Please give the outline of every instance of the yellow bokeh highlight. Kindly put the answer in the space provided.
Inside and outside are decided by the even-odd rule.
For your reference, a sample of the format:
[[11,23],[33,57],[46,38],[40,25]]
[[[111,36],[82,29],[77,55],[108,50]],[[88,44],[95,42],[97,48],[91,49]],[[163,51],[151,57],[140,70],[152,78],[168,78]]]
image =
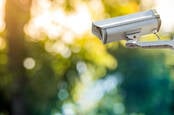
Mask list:
[[4,17],[5,13],[4,15],[5,7],[5,0],[0,0],[0,32],[4,31],[5,27]]
[[6,43],[4,39],[6,39],[1,37],[0,38],[0,50],[2,50],[6,48]]

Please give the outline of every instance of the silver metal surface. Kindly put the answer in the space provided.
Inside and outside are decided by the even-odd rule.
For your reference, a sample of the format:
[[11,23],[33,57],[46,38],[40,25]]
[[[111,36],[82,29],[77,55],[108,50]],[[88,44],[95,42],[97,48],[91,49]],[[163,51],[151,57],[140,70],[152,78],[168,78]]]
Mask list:
[[[134,34],[135,30],[138,30],[139,32],[139,36],[140,36],[153,33],[154,30],[159,31],[161,23],[160,17],[156,10],[150,10],[142,12],[141,12],[124,16],[117,17],[103,20],[95,22],[92,23],[92,31],[96,36],[100,38],[100,39],[103,43],[107,43],[120,40],[130,40],[128,39],[127,38],[127,34]],[[141,37],[137,38],[138,39]]]
[[[160,30],[161,22],[160,15],[158,14],[156,10],[148,10],[150,11],[146,11],[119,17],[107,19],[105,20],[99,21],[92,23],[92,31],[96,36],[100,38],[100,39],[103,43],[107,43],[120,40],[127,40],[126,47],[129,48],[169,48],[174,49],[174,40],[160,40],[160,36],[158,34],[159,28]],[[152,32],[158,39],[157,41],[145,42],[140,42],[141,35],[142,36],[147,34],[151,34]]]
[[169,48],[174,49],[174,40],[167,40],[165,41],[161,40],[149,42],[137,42],[133,40],[129,40],[128,42],[127,40],[126,47],[131,48],[139,48],[137,47],[146,48]]

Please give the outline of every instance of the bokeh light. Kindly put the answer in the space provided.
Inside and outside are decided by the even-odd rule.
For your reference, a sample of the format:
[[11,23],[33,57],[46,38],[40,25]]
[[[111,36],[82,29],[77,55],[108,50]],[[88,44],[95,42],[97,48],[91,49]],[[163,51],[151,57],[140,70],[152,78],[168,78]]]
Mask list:
[[[111,76],[107,76],[107,78],[102,80],[99,80],[95,82],[88,83],[88,85],[84,90],[83,89],[79,95],[79,99],[77,101],[80,107],[78,108],[81,109],[81,111],[86,111],[90,109],[97,103],[101,100],[105,93],[112,91],[115,87],[116,88],[119,83],[119,82],[116,78],[115,76],[109,75]],[[119,77],[119,74],[118,75]]]
[[36,63],[35,64],[35,60],[31,57],[27,57],[26,60],[25,58],[23,64],[26,69],[30,69],[29,70],[34,68]]
[[5,0],[0,0],[0,32],[2,32],[5,28],[4,16],[5,4]]
[[2,50],[6,48],[6,43],[4,39],[6,39],[1,37],[0,38],[0,50]]
[[39,1],[35,0],[33,3],[32,11],[31,12],[32,18],[25,28],[25,30],[26,34],[27,34],[33,38],[37,38],[38,39],[43,37],[43,34],[48,35],[48,37],[52,39],[56,39],[61,36],[63,36],[62,38],[65,42],[70,43],[72,42],[74,38],[73,36],[80,36],[84,33],[90,29],[91,19],[89,11],[87,5],[83,4],[85,3],[80,3],[77,1],[76,5],[75,9],[76,8],[75,12],[71,13],[72,14],[65,13],[63,9],[60,7],[53,7],[53,4],[48,0]]
[[67,90],[65,89],[60,89],[60,92],[59,90],[58,95],[59,99],[63,101],[63,100],[67,99],[69,95]]
[[[21,13],[16,12],[16,19],[25,20],[30,20],[22,28],[24,30],[25,34],[19,32],[16,36],[13,32],[9,33],[7,27],[5,31],[4,14],[4,8],[5,0],[0,0],[0,35],[2,35],[0,38],[0,73],[4,80],[0,80],[0,85],[5,84],[1,90],[0,88],[0,96],[4,97],[0,99],[0,108],[5,102],[10,103],[9,101],[13,100],[17,92],[21,96],[28,105],[31,114],[49,114],[50,110],[53,115],[77,115],[75,114],[84,115],[100,115],[114,114],[122,115],[126,114],[135,115],[143,115],[144,112],[166,110],[159,107],[169,107],[168,101],[172,98],[165,100],[169,91],[169,69],[165,66],[173,68],[174,63],[172,53],[167,51],[164,53],[160,50],[161,55],[157,55],[157,50],[129,49],[125,48],[122,44],[126,41],[117,42],[106,45],[103,45],[96,36],[92,35],[91,28],[92,21],[118,16],[140,11],[142,3],[148,7],[143,9],[157,8],[162,18],[162,31],[172,31],[173,25],[172,16],[168,11],[168,10],[172,11],[172,1],[168,0],[164,1],[160,0],[153,1],[149,0],[144,1],[132,0],[120,1],[122,0],[100,0],[102,1],[94,0],[90,1],[76,0],[32,0],[31,12],[27,14],[25,10]],[[10,50],[8,38],[4,38],[9,34],[16,39],[11,44],[16,43],[17,38],[25,38],[21,43],[19,39],[19,49],[27,52],[14,52],[13,55],[16,59],[16,60],[10,57],[10,51],[16,51],[15,46]],[[12,73],[8,68],[11,62],[14,64],[23,62],[23,67],[29,71],[25,72],[19,68],[18,72]],[[12,28],[20,27],[20,20],[18,24],[14,24]],[[17,60],[25,55],[29,56],[22,60]],[[21,4],[27,4],[25,0],[20,0]],[[13,86],[20,87],[13,90],[9,88]],[[20,72],[27,75],[20,77]],[[17,7],[10,4],[9,7]],[[31,15],[30,19],[27,17],[30,13]],[[172,92],[172,87],[169,92]],[[24,13],[28,15],[25,17]],[[1,113],[3,114],[7,111]]]
[[69,103],[67,103],[62,106],[63,114],[64,115],[77,115],[75,113],[73,104]]
[[164,0],[166,1],[162,0],[155,0],[155,7],[159,13],[162,21],[162,26],[161,24],[163,31],[168,32],[172,32],[174,28],[174,19],[173,21],[174,14],[170,12],[174,11],[174,6],[173,8],[174,1],[172,0]]

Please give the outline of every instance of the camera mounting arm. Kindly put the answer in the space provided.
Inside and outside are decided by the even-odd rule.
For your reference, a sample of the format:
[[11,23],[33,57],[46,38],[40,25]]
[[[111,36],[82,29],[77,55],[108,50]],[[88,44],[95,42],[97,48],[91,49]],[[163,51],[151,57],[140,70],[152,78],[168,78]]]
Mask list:
[[146,48],[169,48],[174,49],[174,40],[165,40],[167,41],[161,40],[149,42],[136,42],[133,40],[129,40],[128,42],[127,40],[126,47],[129,48],[139,48],[137,47]]
[[153,34],[155,34],[158,40],[157,41],[145,42],[140,42],[138,41],[140,36],[140,32],[138,32],[138,31],[131,34],[126,34],[126,36],[128,39],[128,41],[126,43],[126,47],[129,48],[139,48],[137,47],[146,48],[169,48],[174,49],[174,39],[172,40],[167,40],[163,41],[165,40],[160,40],[160,39],[159,35],[158,35],[156,30],[153,30]]

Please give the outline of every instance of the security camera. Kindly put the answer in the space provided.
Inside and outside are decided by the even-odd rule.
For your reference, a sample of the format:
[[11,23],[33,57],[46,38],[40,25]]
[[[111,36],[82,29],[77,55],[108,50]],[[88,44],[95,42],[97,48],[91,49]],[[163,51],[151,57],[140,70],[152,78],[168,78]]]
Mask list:
[[154,10],[150,10],[128,15],[112,18],[94,22],[92,24],[92,31],[104,44],[120,40],[128,40],[126,41],[133,40],[137,40],[142,36],[147,34],[156,33],[159,31],[161,23],[160,15],[158,14],[156,10],[152,9]]

